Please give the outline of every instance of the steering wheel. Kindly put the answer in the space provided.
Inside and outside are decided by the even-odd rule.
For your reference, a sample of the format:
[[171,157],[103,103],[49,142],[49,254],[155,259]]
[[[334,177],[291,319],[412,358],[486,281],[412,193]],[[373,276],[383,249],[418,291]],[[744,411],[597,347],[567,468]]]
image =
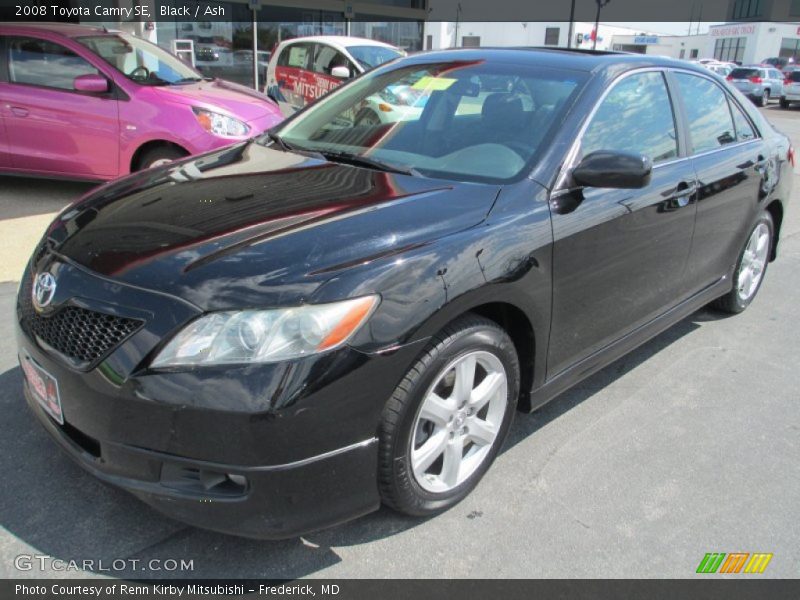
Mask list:
[[[150,72],[148,68],[144,66],[138,66],[128,73],[128,77],[132,79],[145,80],[150,77]],[[143,73],[143,76],[137,76],[136,74],[140,72]]]

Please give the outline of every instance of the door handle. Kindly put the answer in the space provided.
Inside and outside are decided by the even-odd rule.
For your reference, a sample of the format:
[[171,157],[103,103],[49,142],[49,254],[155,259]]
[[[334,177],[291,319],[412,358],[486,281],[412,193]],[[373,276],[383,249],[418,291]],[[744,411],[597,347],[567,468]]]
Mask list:
[[13,114],[20,117],[24,117],[28,116],[29,112],[26,108],[13,106],[9,106],[10,109]]
[[690,203],[691,197],[697,190],[697,186],[696,182],[684,182],[679,183],[674,192],[670,196],[667,200],[674,202],[675,208],[681,208],[686,206]]

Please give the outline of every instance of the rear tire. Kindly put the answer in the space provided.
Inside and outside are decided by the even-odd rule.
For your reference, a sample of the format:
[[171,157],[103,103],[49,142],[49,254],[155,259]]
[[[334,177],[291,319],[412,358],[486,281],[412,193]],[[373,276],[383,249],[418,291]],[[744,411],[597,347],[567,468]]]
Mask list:
[[784,109],[788,109],[790,107],[790,103],[788,101],[785,97],[781,97],[779,101],[780,108]]
[[770,95],[768,90],[765,89],[757,100],[756,104],[760,107],[764,107],[768,104]]
[[514,416],[520,386],[519,363],[513,341],[494,321],[468,313],[449,325],[432,338],[423,354],[409,370],[384,408],[379,431],[379,487],[383,503],[399,511],[412,516],[427,516],[446,510],[459,502],[473,490],[494,460],[505,439]]
[[143,153],[138,162],[136,170],[143,170],[154,167],[164,165],[189,155],[187,153],[173,146],[158,146]]
[[763,211],[750,232],[736,263],[733,273],[733,288],[730,292],[711,303],[711,307],[724,313],[735,314],[743,312],[750,304],[758,293],[768,266],[774,239],[774,222],[769,212]]

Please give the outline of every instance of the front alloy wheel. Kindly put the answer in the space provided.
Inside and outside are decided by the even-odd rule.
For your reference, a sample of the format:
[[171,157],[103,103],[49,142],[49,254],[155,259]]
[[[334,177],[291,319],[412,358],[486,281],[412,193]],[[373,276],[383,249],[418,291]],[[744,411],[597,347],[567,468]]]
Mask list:
[[413,474],[418,484],[425,490],[436,493],[449,492],[468,479],[480,466],[486,458],[496,439],[507,408],[507,376],[501,361],[494,354],[478,350],[459,357],[443,369],[424,397],[413,427],[413,438],[410,451]]
[[379,484],[383,501],[399,511],[412,515],[429,515],[451,507],[465,497],[476,485],[492,463],[504,441],[512,420],[519,391],[519,364],[514,344],[505,331],[494,322],[476,315],[468,314],[449,325],[433,338],[423,355],[409,370],[384,409],[380,430],[380,461]]

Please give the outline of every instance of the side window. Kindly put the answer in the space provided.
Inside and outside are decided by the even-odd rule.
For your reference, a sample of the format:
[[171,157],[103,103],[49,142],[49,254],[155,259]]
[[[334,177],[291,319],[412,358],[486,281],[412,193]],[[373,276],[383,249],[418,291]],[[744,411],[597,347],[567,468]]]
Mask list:
[[750,122],[742,111],[733,101],[729,99],[730,107],[733,117],[735,128],[737,141],[747,141],[756,138],[755,132]]
[[634,152],[649,156],[655,164],[678,156],[676,127],[669,95],[663,75],[659,72],[646,72],[628,76],[615,85],[601,103],[585,133],[582,142],[582,151],[584,156],[594,151],[605,150]]
[[294,44],[284,48],[279,59],[278,65],[282,66],[306,69],[308,68],[308,60],[311,48],[310,44],[304,44]]
[[87,74],[97,74],[98,70],[85,60],[70,50],[58,44],[49,41],[33,38],[18,37],[8,39],[8,69],[10,82],[67,90],[74,90],[73,82],[76,77]]
[[317,73],[331,75],[333,67],[342,66],[347,67],[352,77],[353,71],[351,63],[344,55],[332,47],[325,44],[317,44],[312,70]]
[[720,87],[711,81],[702,77],[684,73],[676,73],[686,109],[690,136],[694,152],[699,153],[716,149],[736,141],[735,131],[726,96]]

